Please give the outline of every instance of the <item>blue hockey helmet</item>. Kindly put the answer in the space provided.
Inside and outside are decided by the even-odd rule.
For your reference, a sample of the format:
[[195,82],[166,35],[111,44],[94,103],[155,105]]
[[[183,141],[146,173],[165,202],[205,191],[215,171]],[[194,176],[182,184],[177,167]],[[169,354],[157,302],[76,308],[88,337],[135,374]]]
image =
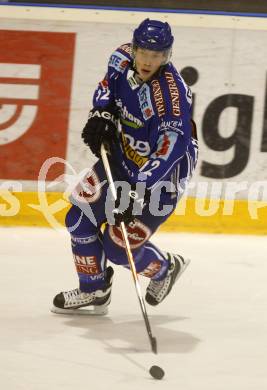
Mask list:
[[174,40],[174,38],[172,35],[170,26],[167,22],[163,22],[155,20],[151,20],[147,18],[134,30],[133,39],[133,46],[155,51],[170,51]]

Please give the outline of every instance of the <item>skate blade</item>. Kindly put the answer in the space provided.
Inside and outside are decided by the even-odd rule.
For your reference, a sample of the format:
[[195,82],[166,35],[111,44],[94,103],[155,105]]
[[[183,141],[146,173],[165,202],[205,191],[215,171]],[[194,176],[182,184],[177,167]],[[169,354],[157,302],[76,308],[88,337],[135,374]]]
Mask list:
[[94,306],[90,307],[90,309],[86,308],[68,309],[61,309],[54,306],[50,309],[52,313],[59,314],[72,315],[76,315],[81,316],[79,315],[96,316],[100,316],[108,314],[108,307]]

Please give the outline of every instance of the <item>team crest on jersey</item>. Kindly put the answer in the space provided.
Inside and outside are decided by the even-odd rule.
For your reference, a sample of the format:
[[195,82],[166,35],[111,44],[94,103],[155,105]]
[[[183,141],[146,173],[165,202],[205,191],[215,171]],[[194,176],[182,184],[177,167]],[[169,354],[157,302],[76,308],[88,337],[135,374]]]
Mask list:
[[173,149],[175,143],[177,139],[177,135],[176,133],[172,133],[168,132],[170,133],[165,133],[160,136],[159,138],[157,151],[155,152],[155,156],[158,158],[163,158],[161,159],[167,160],[169,157]]
[[166,156],[169,150],[170,144],[170,140],[167,134],[165,132],[161,138],[159,143],[159,147],[156,153],[157,158],[158,157],[162,156]]
[[[149,228],[140,221],[136,219],[128,225],[126,226],[128,239],[129,239],[130,247],[133,249],[137,248],[142,245],[148,240],[151,235],[151,232]],[[113,242],[124,249],[125,246],[121,230],[120,228],[114,225],[110,225],[109,228],[109,234]]]
[[121,53],[117,51],[115,53],[111,55],[108,65],[116,70],[121,73],[124,73],[125,70],[129,62],[129,61],[126,56],[125,56]]
[[180,104],[180,97],[178,88],[177,84],[174,79],[173,74],[170,72],[165,72],[165,75],[167,82],[171,98],[172,108],[173,115],[178,117],[181,115]]
[[145,120],[147,120],[151,118],[154,114],[153,106],[152,105],[150,95],[150,90],[147,84],[143,84],[138,93],[139,102],[142,113]]
[[151,82],[153,93],[153,95],[155,102],[159,118],[160,117],[164,115],[165,115],[165,106],[164,102],[163,95],[159,81],[156,79]]

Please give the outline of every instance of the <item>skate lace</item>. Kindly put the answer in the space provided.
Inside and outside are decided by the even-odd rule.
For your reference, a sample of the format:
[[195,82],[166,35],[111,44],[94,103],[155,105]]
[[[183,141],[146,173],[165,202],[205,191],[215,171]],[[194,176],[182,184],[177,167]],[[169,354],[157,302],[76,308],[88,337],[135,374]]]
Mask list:
[[157,296],[160,292],[161,291],[164,284],[164,280],[162,281],[154,281],[150,284],[149,289],[153,295]]
[[64,293],[65,297],[65,301],[67,301],[69,303],[75,303],[81,292],[79,289],[73,289],[75,290],[71,290]]

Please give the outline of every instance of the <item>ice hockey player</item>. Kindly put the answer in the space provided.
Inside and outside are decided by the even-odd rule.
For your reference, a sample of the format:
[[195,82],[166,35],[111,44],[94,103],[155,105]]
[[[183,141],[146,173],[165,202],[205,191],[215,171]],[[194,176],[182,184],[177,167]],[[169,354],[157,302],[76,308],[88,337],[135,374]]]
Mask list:
[[[134,30],[132,42],[124,44],[114,51],[109,60],[107,73],[96,89],[93,98],[93,105],[82,133],[83,141],[99,159],[71,196],[72,205],[66,217],[66,226],[71,235],[72,250],[79,281],[79,288],[57,294],[53,302],[53,311],[57,313],[72,313],[83,306],[95,313],[106,313],[111,296],[113,268],[107,265],[107,261],[129,268],[126,254],[119,225],[121,221],[125,221],[137,272],[149,278],[145,299],[149,305],[159,305],[169,293],[178,278],[188,264],[181,255],[168,253],[156,247],[149,239],[152,235],[174,210],[196,166],[198,147],[195,124],[191,116],[192,94],[182,77],[170,61],[174,40],[169,24],[161,21],[146,19]],[[109,160],[118,195],[115,206],[112,202],[100,153],[100,146],[104,142],[109,151]]]

